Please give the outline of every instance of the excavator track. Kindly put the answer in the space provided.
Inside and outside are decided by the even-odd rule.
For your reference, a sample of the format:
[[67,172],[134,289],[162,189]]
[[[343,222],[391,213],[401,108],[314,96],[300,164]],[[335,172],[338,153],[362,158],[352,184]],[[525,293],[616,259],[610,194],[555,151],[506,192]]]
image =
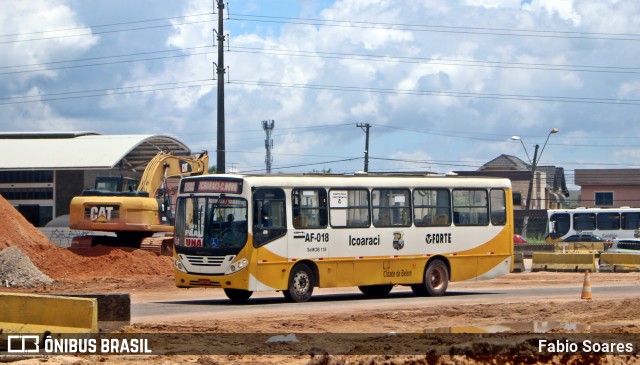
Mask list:
[[141,239],[109,237],[101,236],[85,235],[87,236],[78,236],[72,238],[70,249],[80,251],[92,248],[93,244],[104,245],[112,247],[135,248],[139,247],[142,250],[155,253],[155,254],[160,255],[171,256],[173,253],[173,236],[158,236],[146,237]]
[[76,236],[72,238],[71,243],[70,249],[75,250],[89,249],[92,245],[93,236]]
[[173,255],[173,236],[165,236],[155,237],[151,236],[143,239],[140,244],[140,249],[147,251],[152,252],[158,255],[169,256]]

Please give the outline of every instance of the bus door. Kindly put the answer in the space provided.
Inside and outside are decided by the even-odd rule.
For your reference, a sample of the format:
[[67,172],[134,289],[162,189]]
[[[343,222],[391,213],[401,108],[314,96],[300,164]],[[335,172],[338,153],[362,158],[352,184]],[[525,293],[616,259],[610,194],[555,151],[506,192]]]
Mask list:
[[556,240],[562,237],[568,233],[571,227],[571,218],[569,213],[553,213],[549,218],[549,236],[551,240]]
[[289,257],[294,258],[327,258],[329,254],[329,244],[331,235],[327,227],[328,222],[327,211],[327,191],[323,188],[294,188],[291,193],[292,219],[293,230],[290,231],[289,238]]
[[253,244],[257,251],[257,258],[258,262],[264,262],[273,263],[279,261],[288,261],[289,256],[287,246],[286,204],[284,191],[279,188],[258,188],[253,192],[252,203],[253,225],[252,229],[253,237]]

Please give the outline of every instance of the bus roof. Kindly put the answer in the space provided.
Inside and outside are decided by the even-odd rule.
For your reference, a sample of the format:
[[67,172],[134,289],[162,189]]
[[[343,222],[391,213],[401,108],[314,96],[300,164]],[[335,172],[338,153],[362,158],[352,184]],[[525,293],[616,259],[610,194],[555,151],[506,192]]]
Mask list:
[[287,174],[255,175],[233,174],[215,174],[186,177],[182,180],[217,179],[242,179],[252,186],[319,186],[334,186],[355,187],[359,186],[392,187],[424,186],[443,187],[486,187],[511,188],[511,181],[505,178],[489,177],[443,176],[391,173],[393,174],[356,174],[350,175],[328,174]]

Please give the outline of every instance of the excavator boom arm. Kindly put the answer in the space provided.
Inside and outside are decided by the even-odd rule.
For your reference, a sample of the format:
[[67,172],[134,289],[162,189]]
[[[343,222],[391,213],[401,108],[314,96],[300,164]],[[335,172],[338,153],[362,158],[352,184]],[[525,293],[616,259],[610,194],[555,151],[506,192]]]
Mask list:
[[182,177],[205,174],[208,169],[208,152],[203,152],[199,157],[195,158],[190,155],[182,156],[176,155],[169,151],[164,151],[159,153],[150,161],[145,170],[137,190],[148,192],[150,196],[154,196],[160,187],[162,187],[164,180],[169,177]]

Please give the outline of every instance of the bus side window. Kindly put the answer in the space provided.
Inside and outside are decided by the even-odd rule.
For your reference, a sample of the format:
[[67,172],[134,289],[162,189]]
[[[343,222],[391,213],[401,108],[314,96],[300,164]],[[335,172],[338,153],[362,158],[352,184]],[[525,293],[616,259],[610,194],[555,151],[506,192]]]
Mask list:
[[596,213],[575,213],[573,216],[573,224],[574,230],[579,231],[592,231],[596,229]]
[[370,226],[370,207],[369,190],[360,188],[351,188],[349,189],[332,189],[329,193],[330,223],[332,227],[345,228],[366,228]]
[[640,229],[640,213],[633,212],[631,213],[622,213],[621,217],[622,221],[622,229],[631,230],[633,230]]
[[300,229],[317,228],[326,228],[327,224],[327,194],[325,189],[319,188],[311,188],[299,189],[297,188],[292,190],[292,201],[293,223],[294,228]]
[[620,214],[618,213],[604,212],[606,213],[597,213],[596,217],[597,230],[620,230]]
[[410,193],[408,189],[379,189],[377,188],[372,190],[371,198],[373,210],[373,222],[374,226],[378,227],[411,226],[410,197]]
[[506,202],[505,191],[501,189],[491,189],[490,194],[490,201],[491,221],[492,225],[501,226],[506,224]]
[[253,228],[254,246],[259,247],[278,238],[282,237],[287,233],[285,207],[285,194],[282,189],[274,188],[266,188],[264,189],[258,189],[253,192]]
[[451,201],[449,189],[445,188],[420,188],[413,191],[413,207],[416,227],[439,226],[449,226],[451,223]]
[[489,224],[489,212],[488,210],[489,206],[487,196],[487,191],[483,189],[468,189],[453,189],[453,201],[454,223],[463,226],[483,226]]

